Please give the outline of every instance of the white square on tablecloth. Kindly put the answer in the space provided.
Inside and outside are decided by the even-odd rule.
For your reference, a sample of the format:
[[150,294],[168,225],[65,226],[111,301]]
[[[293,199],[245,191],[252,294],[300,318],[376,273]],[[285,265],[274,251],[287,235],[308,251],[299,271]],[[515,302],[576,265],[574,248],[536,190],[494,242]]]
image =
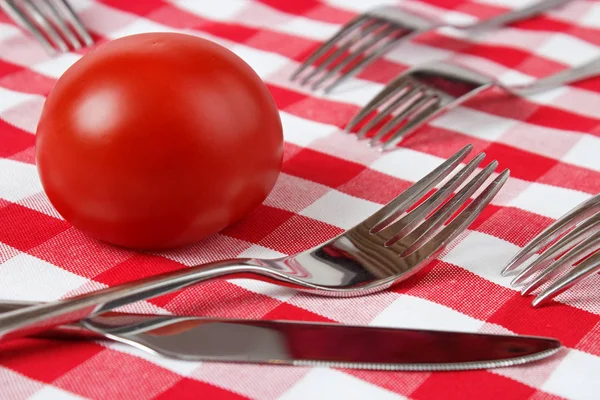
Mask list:
[[[600,119],[599,94],[594,91],[570,86],[565,88],[565,93],[554,104],[555,107],[563,109],[573,113],[596,119]],[[600,56],[600,52],[598,52],[597,56]]]
[[81,58],[81,55],[74,53],[69,52],[61,54],[41,63],[32,66],[32,70],[54,78],[58,78],[71,66],[77,61]]
[[[504,134],[500,140],[504,144],[530,152],[535,152],[543,156],[558,160],[562,158],[581,137],[581,133],[577,132],[537,125],[525,122],[521,122],[515,128]],[[520,181],[524,184],[529,184],[524,181]]]
[[[78,14],[84,11],[94,4],[94,0],[76,0],[78,1],[73,1],[69,2],[71,6],[74,10],[78,12]],[[84,26],[87,21],[83,20]]]
[[120,29],[104,33],[112,39],[115,39],[127,36],[144,33],[151,32],[178,32],[178,30],[152,21],[147,19],[140,18],[136,18],[129,24]]
[[298,292],[293,289],[257,280],[253,279],[232,279],[230,283],[241,287],[252,292],[264,295],[278,300],[282,302],[286,302]]
[[40,382],[23,375],[3,366],[0,369],[0,388],[2,391],[2,395],[4,399],[22,399],[27,398],[39,390],[43,389],[43,384]]
[[280,399],[280,395],[286,391],[304,376],[309,368],[295,367],[283,367],[275,365],[245,364],[242,369],[240,364],[230,363],[215,363],[208,362],[204,363],[190,375],[193,378],[223,388],[251,399]]
[[562,360],[541,388],[543,390],[566,398],[582,400],[586,399],[593,400],[598,399],[600,391],[600,381],[598,378],[598,371],[600,371],[600,357],[577,350],[573,349],[569,349],[568,353]]
[[300,214],[345,229],[349,229],[353,227],[381,208],[379,204],[342,193],[335,190],[331,190],[318,200],[302,211]]
[[170,3],[179,8],[200,16],[213,20],[226,21],[235,21],[238,14],[242,12],[248,7],[250,2],[246,0],[222,0],[215,2],[211,2],[209,7],[206,2],[194,0],[169,0]]
[[460,26],[465,25],[472,24],[478,21],[478,19],[468,14],[463,13],[454,11],[447,11],[441,14],[441,19],[447,23],[447,24],[452,25]]
[[370,168],[377,171],[402,179],[413,182],[416,182],[441,164],[445,160],[439,157],[404,148],[400,148],[392,152],[387,152],[371,164]]
[[507,205],[516,207],[541,215],[556,219],[562,216],[562,215],[590,197],[589,194],[569,189],[535,182],[531,182],[528,187],[511,201]]
[[0,158],[0,182],[3,182],[0,186],[0,198],[14,202],[18,201],[43,191],[43,189],[35,166],[10,159]]
[[586,26],[594,28],[600,28],[600,4],[597,3],[588,5],[589,9],[587,11],[583,16],[578,22]]
[[269,248],[258,245],[253,245],[239,254],[237,258],[253,258],[270,259],[279,258],[285,256],[285,254],[274,250]]
[[186,246],[163,250],[158,252],[157,255],[164,257],[188,266],[192,266],[204,263],[212,262],[226,258],[233,258],[251,246],[250,242],[217,233],[216,233],[194,243]]
[[476,319],[445,306],[420,298],[406,295],[402,295],[371,321],[370,325],[377,326],[400,328],[423,329],[449,330],[467,332],[477,332],[486,323]]
[[357,105],[361,107],[365,105],[383,89],[385,85],[373,81],[360,79],[355,76],[348,78],[341,85],[334,90],[328,93],[322,93],[318,91],[311,93],[308,87],[304,87],[301,89],[298,87],[293,87],[293,89],[309,93],[314,97],[318,98],[319,97],[344,103]]
[[413,66],[445,59],[449,57],[454,53],[442,48],[438,48],[408,41],[400,43],[392,49],[390,51],[386,56],[387,59],[393,60],[399,63]]
[[505,6],[511,8],[519,8],[524,7],[527,5],[538,2],[540,0],[478,0],[478,2],[483,3],[491,4],[499,6]]
[[77,395],[73,393],[65,391],[59,388],[52,386],[45,386],[44,388],[38,391],[32,396],[27,398],[30,400],[45,400],[49,399],[56,400],[83,400],[84,398]]
[[579,39],[573,36],[562,34],[557,34],[536,49],[536,53],[548,58],[568,65],[575,66],[591,61],[600,54],[600,48],[588,42]]
[[85,26],[91,31],[108,38],[112,37],[111,33],[122,29],[140,17],[135,15],[100,3],[96,1],[90,1],[85,10],[83,10],[80,14]]
[[385,400],[395,400],[404,399],[404,397],[381,388],[349,375],[342,372],[326,368],[314,368],[307,374],[296,384],[281,396],[278,400],[329,400],[333,399],[356,400],[370,399]]
[[[0,118],[12,125],[26,132],[35,134],[45,101],[45,97],[32,95],[29,100],[23,101],[18,103],[14,106],[9,108],[3,112],[0,112]],[[0,98],[0,104],[2,101]]]
[[281,172],[276,183],[269,195],[265,200],[263,204],[272,207],[297,213],[307,207],[330,190],[327,186],[311,181]]
[[52,301],[60,298],[69,292],[85,284],[88,280],[85,278],[62,269],[54,265],[42,260],[24,253],[22,253],[0,265],[0,292],[4,298],[8,298],[17,301],[21,300],[26,301]]
[[536,80],[536,78],[513,69],[510,69],[496,77],[495,78],[504,85],[510,86],[524,85],[528,84]]
[[145,351],[129,345],[114,341],[107,341],[101,344],[112,350],[138,357],[159,366],[182,376],[188,376],[201,365],[201,362],[184,361],[166,357],[156,356]]
[[15,107],[20,104],[30,100],[33,100],[41,96],[19,92],[14,91],[4,88],[0,86],[0,114],[5,111]]
[[600,154],[600,140],[598,137],[585,134],[581,136],[580,140],[574,145],[562,159],[564,161],[576,165],[591,169],[596,171],[600,171],[600,166],[598,163],[598,157]]
[[339,25],[327,23],[322,21],[317,21],[301,17],[295,17],[289,23],[277,28],[284,32],[303,37],[309,37],[313,39],[325,41],[331,38],[340,29]]
[[567,87],[559,87],[557,88],[543,91],[538,93],[532,94],[527,96],[527,100],[528,99],[537,103],[547,105],[552,104],[569,90]]
[[50,216],[60,220],[64,220],[50,201],[45,192],[39,191],[33,195],[28,197],[23,198],[17,202],[18,204],[28,208]]
[[[504,287],[509,288],[512,277],[504,277],[500,275],[500,272],[513,255],[517,253],[520,248],[509,242],[487,234],[475,231],[470,231],[468,235],[451,249],[448,253],[443,256],[442,260],[465,269],[485,279]],[[480,261],[485,259],[485,263]]]
[[21,31],[16,26],[8,24],[0,23],[0,40],[4,40],[17,35],[21,34]]
[[333,132],[337,130],[337,127],[298,117],[292,114],[280,111],[280,117],[282,122],[284,138],[286,142],[289,142],[304,147],[315,140],[329,135]]
[[241,58],[252,67],[252,68],[262,79],[266,79],[270,75],[289,63],[289,60],[283,56],[275,53],[267,52],[242,45],[235,45],[228,48]]
[[[358,12],[367,11],[371,9],[375,6],[373,1],[357,0],[328,0],[327,3],[342,9],[357,11]],[[399,1],[395,0],[377,0],[376,6],[391,5],[397,5]]]
[[459,107],[431,121],[430,125],[459,132],[479,139],[491,141],[497,141],[505,133],[519,124],[519,121],[501,117],[475,110],[463,107]]

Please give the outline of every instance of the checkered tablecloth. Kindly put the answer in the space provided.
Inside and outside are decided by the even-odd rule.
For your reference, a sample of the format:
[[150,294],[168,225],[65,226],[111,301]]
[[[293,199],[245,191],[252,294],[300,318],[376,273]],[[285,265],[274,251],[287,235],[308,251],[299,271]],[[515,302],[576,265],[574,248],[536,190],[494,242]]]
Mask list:
[[[492,370],[449,373],[371,372],[339,369],[180,362],[151,356],[127,346],[108,342],[79,343],[45,339],[24,339],[0,345],[0,399],[197,399],[377,399],[498,398],[509,399],[600,398],[600,277],[595,275],[558,297],[552,305],[533,310],[530,298],[522,298],[499,273],[504,263],[525,243],[563,213],[600,190],[600,77],[528,98],[511,97],[493,90],[438,118],[402,142],[396,151],[383,155],[339,130],[383,85],[404,69],[427,61],[454,59],[510,83],[528,82],[600,56],[600,1],[577,1],[536,18],[469,39],[445,28],[402,44],[330,95],[314,94],[288,81],[289,74],[312,50],[363,9],[401,1],[333,0],[269,0],[169,1],[83,0],[72,2],[98,42],[146,31],[181,31],[207,38],[230,48],[249,63],[266,82],[280,110],[285,132],[285,158],[280,179],[268,199],[243,221],[195,245],[154,255],[122,250],[91,240],[65,222],[54,210],[43,193],[35,167],[34,134],[44,99],[61,73],[84,54],[73,52],[50,59],[38,44],[0,13],[0,299],[49,301],[125,282],[133,279],[225,257],[274,257],[307,249],[354,225],[469,142],[513,171],[509,182],[480,218],[436,260],[411,279],[381,293],[361,298],[325,299],[249,280],[210,283],[129,307],[136,312],[188,314],[227,317],[332,321],[340,323],[554,336],[566,346],[556,357],[530,365]],[[403,5],[457,22],[489,17],[521,4],[519,0],[405,0]]]

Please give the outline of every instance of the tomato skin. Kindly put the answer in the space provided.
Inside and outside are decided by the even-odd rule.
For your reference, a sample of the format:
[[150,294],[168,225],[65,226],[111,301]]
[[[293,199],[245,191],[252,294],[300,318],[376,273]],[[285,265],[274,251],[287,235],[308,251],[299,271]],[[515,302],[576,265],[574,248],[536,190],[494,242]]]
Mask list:
[[125,247],[148,249],[170,248],[195,242],[222,229],[241,218],[262,202],[273,188],[281,167],[283,151],[282,126],[276,106],[267,88],[255,72],[234,53],[215,43],[193,36],[171,33],[150,33],[130,36],[112,41],[93,50],[68,69],[58,81],[46,101],[37,130],[36,145],[37,165],[43,187],[50,201],[60,214],[77,228],[97,239]]

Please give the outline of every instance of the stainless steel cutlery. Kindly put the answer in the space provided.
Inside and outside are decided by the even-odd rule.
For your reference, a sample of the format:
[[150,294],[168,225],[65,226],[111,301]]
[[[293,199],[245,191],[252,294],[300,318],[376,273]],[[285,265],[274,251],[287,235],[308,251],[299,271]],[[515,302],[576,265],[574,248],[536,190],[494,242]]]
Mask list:
[[388,6],[375,8],[358,16],[343,26],[341,30],[321,46],[300,65],[291,76],[291,80],[298,79],[301,85],[310,84],[313,91],[322,87],[328,92],[375,60],[400,42],[409,40],[415,36],[445,26],[452,26],[473,33],[492,29],[533,16],[546,10],[566,4],[569,0],[546,0],[536,2],[528,6],[508,12],[487,20],[465,25],[455,25],[432,19],[398,7]]
[[[426,195],[456,168],[472,149],[470,145],[462,149],[375,213],[351,229],[321,245],[297,254],[276,259],[230,259],[184,269],[112,287],[73,298],[14,311],[0,315],[0,339],[21,336],[96,315],[126,304],[162,295],[210,280],[232,278],[240,276],[264,280],[317,294],[332,296],[353,296],[380,291],[407,278],[419,270],[447,244],[465,230],[499,191],[510,175],[507,169],[485,184],[499,164],[494,160],[474,176],[469,178],[486,156],[480,153],[449,179],[431,196]],[[479,194],[467,205],[472,195],[479,190]]]
[[358,130],[357,137],[361,139],[366,137],[369,132],[375,132],[369,139],[369,144],[385,150],[391,149],[404,137],[441,113],[454,107],[483,91],[493,86],[499,87],[509,92],[522,96],[537,93],[600,74],[600,58],[584,65],[566,70],[526,85],[516,86],[507,86],[493,78],[474,71],[465,67],[448,63],[433,63],[413,68],[403,73],[391,82],[365,106],[359,112],[348,124],[345,129],[348,133],[360,124],[365,124]]
[[[550,284],[538,293],[533,302],[534,306],[543,304],[583,279],[600,270],[600,213],[600,195],[596,195],[571,210],[548,227],[527,244],[519,253],[515,255],[502,271],[503,275],[516,275],[512,282],[514,286],[521,288],[521,294],[527,295],[538,289],[545,284]],[[540,250],[544,250],[538,256],[534,257]]]
[[50,55],[66,52],[71,49],[75,50],[92,45],[95,42],[67,0],[0,0],[0,9],[24,29],[34,36]]
[[[486,156],[482,153],[465,162],[473,147],[469,145],[461,149],[368,218],[329,241],[297,254],[274,259],[236,258],[195,266],[50,303],[0,302],[0,342],[28,335],[56,336],[69,339],[114,340],[153,354],[181,360],[316,366],[379,370],[442,371],[507,367],[543,359],[556,353],[562,344],[550,338],[284,321],[218,319],[202,317],[127,314],[110,312],[116,308],[214,280],[242,278],[256,279],[322,296],[358,296],[382,291],[418,272],[455,238],[465,231],[497,194],[509,177],[508,169],[496,174],[497,160],[481,166]],[[437,62],[414,67],[394,79],[347,124],[346,132],[357,131],[357,137],[384,151],[392,148],[407,135],[441,113],[494,86],[523,97],[600,74],[600,59],[524,85],[507,86],[494,78],[457,64]],[[571,0],[545,0],[475,24],[453,25],[395,7],[378,7],[356,17],[306,59],[290,77],[303,85],[329,92],[402,41],[443,26],[451,26],[471,34],[505,25],[565,4]],[[540,290],[532,305],[541,305],[600,268],[600,194],[577,206],[538,235],[505,266],[502,275],[516,275],[511,284],[527,295]],[[0,0],[0,9],[30,33],[53,55],[91,45],[95,42],[67,0]]]
[[[562,345],[555,339],[523,336],[482,334],[414,329],[406,329],[285,321],[219,319],[198,317],[140,315],[112,313],[84,320],[77,324],[61,326],[45,334],[71,339],[110,339],[133,346],[152,354],[180,360],[270,364],[274,365],[323,366],[343,368],[379,370],[436,371],[483,369],[513,366],[543,359],[556,353]],[[0,312],[29,305],[14,303],[0,303]]]

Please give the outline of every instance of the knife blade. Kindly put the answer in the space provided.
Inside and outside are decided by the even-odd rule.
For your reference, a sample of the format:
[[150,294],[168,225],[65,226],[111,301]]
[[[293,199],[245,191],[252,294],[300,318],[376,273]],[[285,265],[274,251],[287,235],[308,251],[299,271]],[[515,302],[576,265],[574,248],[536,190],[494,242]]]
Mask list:
[[130,345],[156,355],[182,360],[248,363],[306,366],[326,366],[357,369],[420,371],[440,371],[495,368],[517,365],[543,359],[556,353],[561,347],[560,342],[551,338],[426,330],[285,321],[218,319],[214,318],[146,315],[111,313],[84,320],[77,325],[62,326],[62,332],[79,337],[106,338]]

